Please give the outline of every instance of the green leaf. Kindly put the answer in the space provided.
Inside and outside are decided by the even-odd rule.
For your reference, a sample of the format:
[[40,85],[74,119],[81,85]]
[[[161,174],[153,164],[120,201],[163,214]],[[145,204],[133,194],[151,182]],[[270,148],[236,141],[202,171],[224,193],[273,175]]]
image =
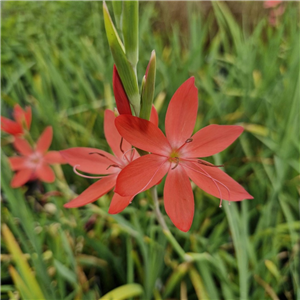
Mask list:
[[137,284],[126,284],[128,285],[124,285],[113,290],[106,294],[98,300],[121,300],[139,296],[143,294],[143,289],[141,285]]
[[192,283],[196,292],[198,299],[209,299],[207,292],[203,283],[202,279],[200,275],[194,267],[191,267],[189,271],[189,275]]
[[126,93],[128,97],[130,102],[132,105],[137,116],[139,115],[140,109],[140,99],[137,81],[134,70],[129,62],[126,57],[124,47],[122,43],[112,22],[107,6],[104,1],[103,6],[103,10],[105,26],[107,36],[112,55],[113,55],[114,61],[120,77]]
[[30,299],[32,296],[30,289],[30,287],[26,286],[26,285],[19,274],[13,266],[9,266],[9,272],[17,289],[20,293],[23,298],[26,299]]
[[120,30],[122,30],[122,15],[123,5],[123,1],[112,1],[112,3],[114,14],[115,19],[117,28]]
[[123,23],[122,27],[125,46],[126,51],[126,55],[128,59],[135,69],[138,61],[138,29],[139,25],[138,12],[138,1],[124,1],[123,6],[123,17],[122,21]]
[[14,269],[10,269],[12,277],[17,280],[15,283],[17,286],[22,287],[22,291],[26,292],[26,289],[30,290],[31,294],[31,298],[36,299],[45,299],[45,298],[36,279],[31,270],[28,263],[17,242],[12,233],[6,224],[3,224],[2,231],[3,237],[8,249],[12,256],[20,272],[21,277]]
[[77,280],[76,276],[73,272],[60,262],[58,260],[54,259],[54,265],[58,272],[63,277],[72,284],[75,285],[77,284]]
[[163,299],[166,299],[178,285],[189,270],[190,266],[189,263],[184,262],[184,263],[181,264],[176,267],[178,268],[176,268],[168,279],[165,287],[163,295]]
[[149,121],[151,112],[155,87],[156,69],[156,57],[154,49],[151,54],[150,60],[147,69],[146,74],[144,77],[142,85],[141,106],[141,108],[140,117]]

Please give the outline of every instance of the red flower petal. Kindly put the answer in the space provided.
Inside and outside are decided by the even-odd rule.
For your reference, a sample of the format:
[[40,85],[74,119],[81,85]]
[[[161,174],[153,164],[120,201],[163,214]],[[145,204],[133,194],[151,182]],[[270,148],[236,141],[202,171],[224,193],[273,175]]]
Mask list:
[[222,151],[234,142],[240,135],[244,131],[243,127],[239,126],[231,125],[210,125],[205,127],[192,136],[192,141],[184,146],[181,151],[182,154],[187,157],[207,157],[213,155]]
[[113,89],[116,103],[119,114],[127,114],[132,115],[132,114],[129,101],[124,89],[123,85],[120,78],[115,65],[114,64],[113,71]]
[[53,135],[53,131],[51,126],[48,126],[43,132],[39,138],[37,142],[36,149],[37,152],[44,153],[48,150],[51,144]]
[[55,181],[55,175],[53,171],[50,166],[46,163],[43,163],[39,165],[36,170],[36,175],[41,181],[50,183]]
[[[77,147],[59,151],[68,164],[72,166],[77,166],[77,169],[81,171],[93,174],[110,174],[116,172],[116,168],[110,167],[112,168],[106,169],[112,164],[118,164],[117,159],[112,155],[104,151],[94,148]],[[100,153],[101,155],[96,154]],[[100,155],[106,156],[104,157]]]
[[79,207],[90,203],[93,202],[102,196],[110,191],[115,185],[116,180],[116,176],[112,175],[99,180],[90,186],[82,193],[77,197],[64,205],[64,207],[69,208]]
[[152,107],[150,117],[150,123],[151,121],[154,125],[158,127],[159,119],[157,111],[154,106],[153,104]]
[[25,120],[27,125],[27,129],[29,130],[31,125],[32,115],[31,107],[27,106],[29,107],[26,107],[25,112]]
[[167,155],[170,153],[171,149],[170,145],[166,138],[159,128],[152,123],[146,120],[131,116],[127,115],[121,115],[116,118],[115,124],[118,130],[121,135],[131,144],[140,149],[151,152],[156,154]]
[[225,200],[234,201],[240,201],[246,199],[253,199],[253,197],[239,184],[223,171],[216,167],[211,167],[196,163],[184,162],[182,165],[186,171],[187,174],[193,182],[203,190],[208,193],[214,196]]
[[191,77],[180,86],[175,93],[170,101],[166,115],[165,124],[166,135],[169,141],[173,148],[178,148],[192,135],[196,120],[198,107],[198,91],[194,84],[194,77]]
[[25,110],[25,111],[19,106],[21,105],[16,104],[14,107],[14,109],[13,116],[17,123],[18,123],[23,127],[24,122],[28,130],[30,129],[32,113],[31,112],[31,107],[27,106]]
[[26,160],[28,160],[24,157],[10,157],[9,160],[10,166],[13,171],[20,170],[26,168]]
[[194,212],[194,198],[190,182],[188,177],[184,169],[179,165],[174,169],[169,171],[165,182],[164,193],[164,204],[166,212],[176,227],[182,231],[187,232],[190,228],[193,220]]
[[33,173],[32,169],[23,169],[19,171],[14,175],[14,176],[11,182],[11,186],[12,188],[16,188],[22,186],[27,182],[28,182],[31,177],[32,173]]
[[152,154],[148,154],[137,159],[132,162],[123,169],[118,176],[116,186],[115,192],[123,196],[130,196],[135,195],[150,188],[158,183],[163,177],[167,172],[170,166],[165,157],[160,156]]
[[24,139],[18,138],[20,137],[15,137],[14,146],[17,151],[22,154],[26,156],[27,156],[33,153],[33,151],[31,147],[28,142]]
[[13,113],[13,117],[16,122],[21,125],[22,125],[22,123],[24,116],[24,112],[22,108],[21,108],[19,104],[17,104],[14,106]]
[[[121,140],[122,138],[117,129],[115,125],[115,120],[116,118],[114,112],[110,110],[105,110],[104,123],[104,131],[106,139],[109,145],[114,153],[117,157],[121,158],[123,157],[123,153],[129,150],[132,148],[130,144],[125,140],[123,138],[122,145],[121,144]],[[121,147],[119,146],[123,146],[122,147],[123,152],[121,151]]]
[[108,213],[112,214],[116,214],[121,212],[122,211],[129,205],[133,198],[133,196],[123,197],[115,193],[110,204],[110,206],[108,212]]
[[65,164],[66,162],[66,161],[62,156],[59,151],[48,151],[44,156],[44,160],[49,164]]
[[277,6],[283,1],[275,0],[267,0],[269,1],[264,1],[264,8],[272,8]]
[[1,130],[9,134],[13,135],[22,134],[23,132],[22,126],[19,124],[11,120],[1,116]]

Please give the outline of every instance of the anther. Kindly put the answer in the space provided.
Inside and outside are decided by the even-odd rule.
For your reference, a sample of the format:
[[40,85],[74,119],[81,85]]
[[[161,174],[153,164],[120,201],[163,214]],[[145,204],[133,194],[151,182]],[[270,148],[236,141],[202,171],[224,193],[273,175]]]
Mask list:
[[179,158],[178,157],[174,157],[176,158],[176,163],[174,167],[170,169],[174,170],[178,165],[179,163]]
[[196,161],[200,164],[202,164],[206,166],[213,167],[224,167],[223,163],[222,165],[214,165],[208,162],[200,160]]
[[121,168],[119,167],[121,166],[114,164],[110,165],[105,169],[107,170],[111,167]]
[[181,147],[178,148],[177,151],[181,150],[185,145],[192,142],[194,140],[192,138],[188,138],[181,146]]
[[105,155],[101,153],[97,152],[91,152],[88,154],[96,154],[100,156],[105,158],[111,162],[115,163],[113,162],[116,162]]
[[124,155],[124,150],[122,148],[123,141],[123,137],[121,137],[120,146],[120,150]]
[[97,154],[103,157],[107,158],[104,154],[97,152],[91,152],[88,154]]

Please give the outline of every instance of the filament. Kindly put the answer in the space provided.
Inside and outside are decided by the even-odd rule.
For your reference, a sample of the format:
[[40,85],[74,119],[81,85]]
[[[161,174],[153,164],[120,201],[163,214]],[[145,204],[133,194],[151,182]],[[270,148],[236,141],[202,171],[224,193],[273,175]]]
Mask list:
[[222,194],[220,189],[218,185],[219,184],[225,188],[227,190],[229,198],[230,200],[230,191],[227,186],[218,180],[215,179],[199,166],[203,172],[200,171],[189,166],[185,164],[184,166],[196,172],[201,174],[202,175],[206,176],[206,177],[211,179],[214,183],[218,190],[220,197],[220,203],[219,207],[222,207]]
[[131,157],[130,156],[131,161],[132,161],[134,157],[135,150],[136,149],[132,148]]
[[178,166],[179,162],[179,158],[178,157],[174,157],[176,158],[176,165],[172,168],[171,169],[173,170]]
[[91,152],[88,154],[95,154],[100,155],[100,156],[105,158],[114,163],[113,164],[117,163],[116,162],[103,154],[98,152]]
[[[215,179],[204,170],[203,170],[204,169],[200,167],[201,169],[202,170],[214,181],[215,181],[222,185],[227,191],[229,199],[230,199],[230,191],[228,187],[226,185]],[[223,200],[221,196],[220,199],[221,197],[220,202],[220,208],[222,205],[222,200]]]
[[176,150],[178,151],[184,147],[187,143],[190,143],[194,140],[192,138],[188,138],[184,143],[185,144],[183,144]]
[[121,137],[120,146],[120,150],[124,155],[124,150],[122,149],[123,141],[123,137]]
[[215,165],[209,162],[205,161],[201,159],[191,158],[192,159],[188,158],[180,158],[181,160],[186,161],[193,162],[205,165],[211,167],[224,167],[224,164],[220,165]]
[[128,163],[131,161],[132,161],[133,155],[131,152],[131,157],[129,161],[126,154],[131,151],[133,152],[134,148],[132,148],[130,149],[125,152],[123,152],[122,160],[123,158],[123,160],[126,159]]
[[105,176],[90,176],[79,173],[76,168],[81,166],[79,165],[75,165],[73,168],[74,173],[81,177],[91,179],[100,179],[104,177]]
[[141,193],[148,185],[158,172],[163,165],[163,164],[167,162],[167,160],[165,160],[159,167],[150,179],[146,184],[140,191],[135,194],[137,194]]
[[107,170],[111,167],[115,167],[120,168],[120,166],[116,164],[112,164],[114,165],[110,165],[105,169]]
[[222,197],[222,194],[220,189],[214,178],[212,178],[212,176],[208,174],[205,170],[202,170],[204,169],[200,167],[201,170],[204,171],[207,176],[211,178],[212,182],[213,181],[219,192],[220,198],[220,202],[219,207],[222,207],[222,199],[223,201]]
[[200,159],[197,161],[200,165],[201,164],[211,167],[224,167],[224,164],[220,165],[215,165],[206,161]]

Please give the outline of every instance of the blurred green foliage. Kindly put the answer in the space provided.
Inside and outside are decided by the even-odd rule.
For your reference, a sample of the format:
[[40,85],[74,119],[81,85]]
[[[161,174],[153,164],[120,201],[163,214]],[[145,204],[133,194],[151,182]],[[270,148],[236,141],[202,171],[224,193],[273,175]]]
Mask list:
[[[2,222],[8,225],[26,258],[46,299],[97,299],[118,287],[127,298],[138,299],[300,299],[299,270],[299,81],[299,7],[297,3],[285,3],[285,11],[275,28],[268,24],[267,13],[252,26],[245,22],[238,23],[225,2],[211,2],[212,8],[204,15],[201,11],[201,3],[186,3],[187,23],[174,18],[164,31],[164,17],[156,2],[141,2],[140,7],[140,56],[137,70],[140,85],[152,50],[156,50],[157,62],[155,104],[159,111],[161,129],[169,100],[177,88],[190,76],[194,76],[199,90],[199,111],[196,130],[211,123],[224,124],[242,124],[246,130],[234,145],[212,159],[217,163],[225,163],[226,172],[240,183],[254,196],[254,200],[218,207],[218,199],[206,194],[194,185],[195,203],[195,216],[191,230],[185,234],[177,230],[166,216],[166,220],[178,241],[186,252],[202,253],[194,263],[183,262],[169,245],[155,219],[152,204],[145,200],[146,194],[139,195],[128,208],[118,215],[109,215],[107,211],[112,194],[108,194],[97,201],[80,209],[66,209],[62,207],[74,193],[79,193],[90,185],[92,181],[75,176],[70,166],[56,167],[57,181],[52,184],[33,183],[21,189],[11,189],[9,185],[12,175],[6,157],[13,154],[9,137],[2,135]],[[33,110],[32,136],[36,139],[47,124],[53,126],[54,138],[51,149],[58,150],[76,146],[88,146],[109,150],[103,134],[103,109],[114,107],[112,88],[112,59],[105,34],[101,2],[20,2],[2,2],[1,46],[2,115],[10,116],[13,104],[30,105]],[[2,299],[18,299],[31,289],[20,266],[20,251],[12,253],[2,238],[2,280],[1,293]],[[159,188],[161,198],[163,184]]]

